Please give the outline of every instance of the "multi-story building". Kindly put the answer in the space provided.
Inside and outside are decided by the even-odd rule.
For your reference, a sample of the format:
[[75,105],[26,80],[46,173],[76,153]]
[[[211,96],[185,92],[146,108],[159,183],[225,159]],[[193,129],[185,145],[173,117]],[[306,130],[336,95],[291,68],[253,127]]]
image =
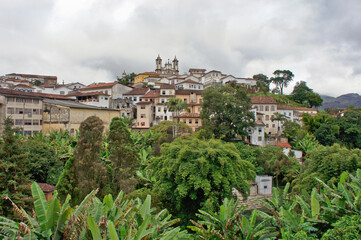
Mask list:
[[258,96],[253,96],[255,97],[251,97],[252,107],[252,108],[256,108],[256,111],[260,113],[264,114],[263,123],[264,121],[265,127],[265,132],[269,135],[274,135],[278,133],[278,126],[277,122],[273,121],[272,122],[273,116],[276,112],[277,114],[277,103],[272,97]]
[[147,129],[151,127],[152,127],[155,119],[155,108],[154,106],[158,103],[160,94],[160,90],[154,90],[154,89],[149,91],[143,96],[142,97],[142,101],[137,103],[137,116],[136,127],[134,128]]
[[[117,104],[113,104],[114,100],[120,99],[124,99],[123,93],[124,94],[129,92],[133,89],[132,88],[121,84],[117,81],[109,83],[102,83],[92,84],[86,87],[79,89],[78,93],[86,94],[82,96],[84,96],[90,98],[94,98],[95,96],[99,96],[98,101],[103,101],[101,102],[108,101],[109,99],[109,104],[106,108],[115,108],[113,107]],[[94,105],[88,101],[87,103],[85,99],[84,105],[85,104]],[[101,91],[103,95],[99,95]]]
[[100,91],[88,92],[84,92],[76,91],[67,95],[68,97],[73,96],[76,98],[77,102],[97,107],[104,108],[110,108],[110,95],[102,92]]
[[260,146],[264,146],[265,144],[265,125],[263,121],[263,117],[264,115],[258,112],[256,108],[253,108],[249,110],[254,114],[255,120],[254,125],[255,123],[255,126],[248,129],[248,140],[250,144]]
[[183,111],[179,116],[175,116],[181,121],[182,121],[192,128],[193,131],[197,130],[198,128],[202,126],[201,115],[200,117],[201,110],[201,106],[203,101],[202,96],[202,90],[187,90],[179,89],[181,90],[176,90],[176,98],[181,99],[182,101],[188,105],[188,113],[187,111]]
[[203,90],[203,84],[199,82],[194,81],[194,80],[189,79],[184,81],[183,81],[179,83],[175,84],[175,87],[178,91],[178,89],[191,90]]
[[206,71],[206,69],[198,69],[193,68],[189,69],[189,71],[190,75],[195,77],[200,78],[204,76]]
[[158,73],[154,72],[143,72],[145,73],[140,73],[135,76],[134,79],[134,84],[141,83],[143,83],[146,78],[154,78],[158,79],[160,78]]

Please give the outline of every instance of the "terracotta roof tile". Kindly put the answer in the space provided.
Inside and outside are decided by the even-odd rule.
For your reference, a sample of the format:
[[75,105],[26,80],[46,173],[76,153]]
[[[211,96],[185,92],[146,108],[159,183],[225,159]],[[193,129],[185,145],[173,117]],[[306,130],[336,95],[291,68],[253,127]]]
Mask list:
[[176,95],[190,95],[191,93],[195,93],[197,95],[201,95],[203,91],[204,90],[190,90],[180,89],[175,91]]
[[260,96],[252,96],[251,98],[251,102],[254,104],[277,104],[277,103],[272,97]]
[[84,93],[82,92],[76,91],[74,92],[73,92],[67,95],[68,96],[91,96],[100,95],[111,96],[108,94],[106,94],[102,92],[98,91],[92,92],[88,92]]
[[110,88],[114,86],[114,85],[121,84],[117,81],[109,83],[101,83],[93,84],[83,88],[79,89],[80,91],[84,91],[92,89],[93,89]]
[[277,105],[277,109],[278,109],[282,110],[280,109],[287,110],[293,110],[294,108],[294,107],[287,105]]
[[266,125],[262,122],[264,121],[261,121],[257,120],[255,123],[256,126],[264,126]]
[[134,89],[127,93],[123,94],[124,95],[143,95],[147,93],[149,89],[150,88],[134,88]]
[[143,96],[142,99],[145,98],[156,98],[160,96],[160,90],[151,90]]
[[45,183],[38,183],[39,187],[41,188],[44,193],[47,193],[55,191],[57,188],[55,186]]

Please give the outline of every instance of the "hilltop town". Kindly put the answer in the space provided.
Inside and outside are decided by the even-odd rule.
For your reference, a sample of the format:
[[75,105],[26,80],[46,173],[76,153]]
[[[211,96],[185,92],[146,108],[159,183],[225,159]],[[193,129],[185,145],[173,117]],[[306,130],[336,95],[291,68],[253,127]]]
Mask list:
[[[59,83],[56,76],[51,76],[11,73],[0,77],[1,111],[4,117],[12,117],[15,127],[22,129],[18,132],[23,135],[33,135],[40,132],[44,133],[56,130],[67,130],[72,134],[79,129],[80,123],[88,117],[93,115],[101,117],[106,128],[112,119],[117,116],[134,119],[132,128],[138,130],[145,130],[164,121],[172,121],[173,117],[191,127],[194,132],[202,126],[201,112],[202,102],[202,91],[208,87],[235,83],[245,88],[248,94],[258,93],[260,89],[256,79],[236,77],[223,73],[218,70],[211,70],[191,68],[188,74],[179,74],[178,60],[175,56],[174,61],[163,64],[159,55],[155,61],[155,70],[151,72],[144,72],[135,75],[132,83],[125,85],[121,81],[107,82],[99,82],[86,85],[78,82],[70,83]],[[279,104],[270,96],[251,96],[252,106],[251,110],[254,115],[256,127],[249,130],[248,141],[254,145],[264,146],[282,132],[282,121],[274,122],[272,117],[278,113],[284,115],[289,121],[301,123],[303,113],[308,113],[313,116],[317,114],[317,109]],[[178,114],[173,116],[173,112],[168,109],[167,103],[170,98],[180,99],[184,103],[188,105],[188,111],[184,110]],[[124,71],[121,79],[128,76]],[[264,137],[266,132],[268,141]]]

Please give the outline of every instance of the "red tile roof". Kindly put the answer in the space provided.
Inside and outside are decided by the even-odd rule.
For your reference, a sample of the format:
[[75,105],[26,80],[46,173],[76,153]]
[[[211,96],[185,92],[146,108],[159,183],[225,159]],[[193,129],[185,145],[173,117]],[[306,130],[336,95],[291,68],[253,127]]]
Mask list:
[[264,126],[266,125],[262,122],[264,121],[261,121],[257,120],[255,123],[256,126]]
[[175,85],[173,84],[165,84],[163,83],[159,85],[160,87],[160,89],[175,89]]
[[6,74],[6,76],[18,76],[26,78],[36,78],[51,79],[57,80],[57,76],[50,76],[40,75],[26,74],[22,74],[12,73],[10,74]]
[[142,99],[145,98],[156,98],[160,96],[160,90],[151,90],[143,96]]
[[277,103],[272,97],[260,96],[252,96],[251,98],[251,102],[254,104],[277,104]]
[[89,96],[102,95],[109,96],[111,95],[98,91],[92,92],[88,92],[84,93],[82,92],[76,91],[74,92],[73,92],[67,95],[68,96]]
[[134,88],[134,89],[127,93],[123,94],[124,95],[142,95],[146,94],[149,89],[150,88]]
[[197,95],[201,95],[203,91],[204,90],[190,90],[180,89],[175,91],[176,95],[189,95],[193,93],[195,93]]
[[116,82],[106,83],[101,83],[93,84],[83,88],[79,89],[81,91],[94,89],[111,88],[115,85],[120,84],[118,81],[114,81]]
[[44,193],[49,193],[55,191],[57,188],[55,186],[45,183],[38,183],[39,187],[41,188]]
[[74,100],[68,97],[63,95],[51,94],[40,93],[32,92],[26,92],[14,90],[2,89],[0,87],[0,94],[17,97],[31,97],[44,98],[55,99],[72,100]]
[[287,105],[277,105],[277,109],[278,109],[282,110],[280,109],[287,110],[293,110],[294,108],[294,107]]
[[182,82],[181,82],[177,84],[187,83],[191,83],[195,84],[204,85],[202,83],[194,81],[190,79],[186,80]]
[[292,148],[292,146],[288,143],[283,142],[279,142],[276,144],[272,144],[270,145],[277,146],[283,148]]

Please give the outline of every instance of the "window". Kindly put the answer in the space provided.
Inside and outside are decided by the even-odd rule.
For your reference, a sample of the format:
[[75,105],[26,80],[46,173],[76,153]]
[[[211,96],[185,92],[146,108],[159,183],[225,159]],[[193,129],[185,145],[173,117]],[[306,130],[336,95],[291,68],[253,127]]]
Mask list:
[[292,113],[289,113],[289,116],[292,116]]
[[35,104],[39,104],[39,100],[38,99],[34,99],[33,102]]
[[168,120],[167,116],[164,116],[164,120]]
[[199,100],[199,101],[201,104],[203,100],[202,99],[201,97]]
[[25,103],[32,103],[32,99],[24,99],[25,101]]
[[21,98],[16,98],[16,102],[23,102],[23,99]]
[[275,111],[275,106],[271,106],[271,111]]
[[36,115],[40,115],[41,114],[41,110],[39,109],[33,109],[33,114]]
[[141,114],[141,118],[146,118],[146,115],[145,114]]
[[32,120],[24,120],[24,125],[32,125]]
[[264,106],[262,105],[260,105],[260,111],[264,111]]
[[255,106],[257,111],[259,111],[259,106]]
[[201,112],[201,108],[199,106],[198,108],[198,112],[200,113]]
[[166,91],[164,89],[162,92],[162,95],[165,95],[166,93]]
[[145,126],[145,122],[141,122],[141,126]]
[[31,136],[31,131],[24,131],[24,135],[29,136]]
[[145,109],[145,106],[143,105],[142,104],[141,109]]
[[165,101],[162,97],[161,102],[161,103],[165,103]]
[[129,97],[129,100],[133,100],[133,98],[131,97]]
[[7,114],[14,114],[15,110],[14,112],[14,108],[7,108]]
[[158,112],[161,112],[161,107],[158,107]]
[[105,90],[105,94],[108,94],[108,90]]
[[24,113],[28,115],[28,117],[31,117],[32,115],[32,109],[26,109],[28,108],[24,109]]
[[15,125],[23,125],[23,120],[21,119],[16,119],[15,121]]
[[258,131],[260,133],[262,133],[262,128],[259,128]]
[[189,119],[189,124],[192,124],[192,119]]
[[12,97],[8,97],[7,100],[9,102],[14,102],[14,98]]
[[265,111],[269,111],[269,106],[265,106]]
[[184,119],[183,122],[186,123],[186,119]]
[[272,127],[275,128],[275,124],[272,124]]
[[266,124],[266,128],[269,128],[269,124]]
[[31,125],[39,125],[40,123],[40,121],[38,120],[33,120],[33,124]]
[[134,101],[137,101],[137,97],[134,97]]
[[266,115],[265,120],[268,121],[269,119],[269,115]]
[[108,100],[108,98],[106,97],[103,99]]
[[16,108],[16,109],[15,113],[18,114],[23,114],[24,110],[23,108]]
[[198,125],[198,119],[196,119],[195,122],[196,125]]
[[259,136],[258,139],[258,141],[262,141],[262,136]]
[[65,91],[60,91],[60,95],[65,95]]
[[184,103],[187,103],[187,98],[184,98]]

